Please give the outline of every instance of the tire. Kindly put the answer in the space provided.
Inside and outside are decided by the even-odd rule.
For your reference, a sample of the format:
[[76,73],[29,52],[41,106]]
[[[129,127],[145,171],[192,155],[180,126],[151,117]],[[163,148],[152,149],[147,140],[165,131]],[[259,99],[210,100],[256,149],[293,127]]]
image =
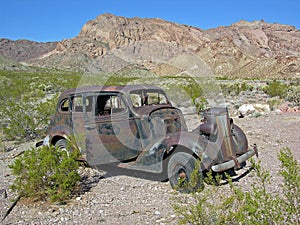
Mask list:
[[189,193],[203,190],[204,185],[203,180],[203,175],[201,171],[197,172],[197,177],[191,179],[192,174],[196,167],[196,163],[197,161],[195,157],[194,157],[190,154],[182,152],[178,152],[171,156],[171,157],[168,163],[168,174],[170,185],[171,185],[173,189],[177,190],[180,192],[185,193]]
[[55,147],[56,147],[63,151],[66,151],[68,155],[72,152],[72,149],[69,147],[66,139],[60,139],[55,143]]

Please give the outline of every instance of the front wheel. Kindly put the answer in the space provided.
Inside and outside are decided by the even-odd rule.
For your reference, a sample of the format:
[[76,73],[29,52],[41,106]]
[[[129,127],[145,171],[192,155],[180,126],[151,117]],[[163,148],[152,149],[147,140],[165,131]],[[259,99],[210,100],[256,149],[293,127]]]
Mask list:
[[203,181],[203,175],[201,171],[199,170],[199,166],[197,166],[197,161],[195,157],[194,157],[190,154],[182,152],[178,152],[171,156],[171,157],[168,163],[168,173],[169,181],[173,189],[180,191],[178,192],[188,193],[202,190],[204,186]]
[[68,155],[72,152],[72,148],[71,148],[69,143],[68,143],[66,139],[60,139],[55,143],[55,147],[56,147],[63,151],[66,151]]

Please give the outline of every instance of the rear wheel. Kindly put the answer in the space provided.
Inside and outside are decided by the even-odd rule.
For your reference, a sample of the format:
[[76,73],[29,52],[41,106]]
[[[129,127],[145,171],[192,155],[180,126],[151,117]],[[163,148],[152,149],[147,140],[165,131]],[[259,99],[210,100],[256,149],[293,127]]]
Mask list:
[[171,156],[171,157],[168,163],[168,173],[169,181],[172,187],[172,188],[184,193],[188,193],[200,190],[204,189],[203,188],[203,176],[202,172],[198,169],[196,165],[197,161],[195,157],[194,157],[190,154],[182,152],[178,152]]

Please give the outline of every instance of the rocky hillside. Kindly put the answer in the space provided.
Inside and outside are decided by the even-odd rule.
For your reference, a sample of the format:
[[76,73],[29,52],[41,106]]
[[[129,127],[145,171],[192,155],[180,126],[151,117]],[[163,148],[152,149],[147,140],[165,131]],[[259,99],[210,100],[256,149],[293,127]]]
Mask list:
[[5,58],[11,60],[18,62],[27,61],[33,58],[36,58],[48,52],[53,50],[56,46],[57,42],[39,43],[27,40],[20,40],[14,41],[7,39],[2,38],[4,39],[0,39],[0,55]]
[[115,16],[110,14],[103,14],[85,24],[82,28],[78,36],[55,43],[37,43],[26,41],[11,41],[4,39],[0,39],[0,55],[5,58],[35,66],[73,70],[91,73],[114,73],[135,68],[159,75],[175,75],[184,74],[196,76],[209,76],[279,78],[300,77],[300,31],[289,25],[271,24],[260,21],[249,22],[240,21],[227,27],[222,27],[206,30],[202,30],[198,28],[157,19],[128,18]]

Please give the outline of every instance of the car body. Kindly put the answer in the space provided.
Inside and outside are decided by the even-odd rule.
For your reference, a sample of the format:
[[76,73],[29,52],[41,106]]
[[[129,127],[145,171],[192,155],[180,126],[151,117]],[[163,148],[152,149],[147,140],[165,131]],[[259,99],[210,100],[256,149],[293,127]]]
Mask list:
[[214,108],[207,110],[204,115],[205,121],[197,129],[190,131],[186,125],[182,111],[172,105],[163,89],[155,86],[131,85],[129,86],[89,86],[68,90],[62,93],[59,98],[55,115],[51,118],[48,134],[44,141],[44,145],[51,144],[66,148],[66,142],[71,136],[75,137],[77,147],[80,149],[83,159],[92,167],[98,168],[112,164],[119,168],[134,171],[142,171],[154,174],[163,174],[166,179],[172,177],[170,182],[174,188],[179,177],[190,177],[196,158],[201,160],[200,171],[211,170],[218,172],[240,167],[240,164],[257,153],[256,148],[249,149],[247,139],[243,131],[229,118],[227,109],[222,107]]

